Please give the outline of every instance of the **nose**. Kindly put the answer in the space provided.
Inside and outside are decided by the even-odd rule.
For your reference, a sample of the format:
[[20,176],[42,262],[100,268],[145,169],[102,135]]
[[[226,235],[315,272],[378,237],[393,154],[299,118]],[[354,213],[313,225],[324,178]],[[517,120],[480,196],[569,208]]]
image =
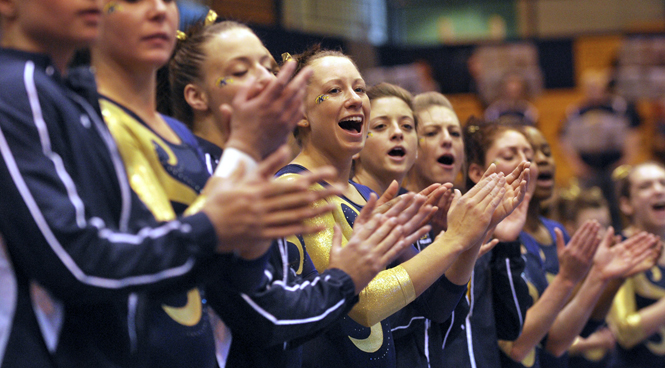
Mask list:
[[257,68],[256,77],[256,83],[258,83],[261,87],[262,88],[264,87],[277,77],[272,73],[262,66],[258,66]]
[[391,129],[390,140],[393,141],[401,142],[404,138],[404,133],[402,129],[397,121],[393,121],[391,124]]
[[655,190],[659,193],[665,192],[665,187],[664,183],[660,182],[661,181],[656,181],[654,185]]
[[361,97],[355,90],[351,90],[346,101],[346,107],[351,109],[360,109],[362,106],[363,102]]
[[161,20],[165,19],[166,15],[167,5],[165,1],[163,0],[153,0],[151,8],[149,14],[150,19],[157,20]]
[[443,129],[442,136],[441,146],[445,148],[449,148],[452,147],[453,140],[451,135],[449,131],[447,129]]
[[547,165],[549,162],[549,157],[544,154],[542,150],[538,149],[537,149],[534,154],[533,162],[537,164],[543,165]]

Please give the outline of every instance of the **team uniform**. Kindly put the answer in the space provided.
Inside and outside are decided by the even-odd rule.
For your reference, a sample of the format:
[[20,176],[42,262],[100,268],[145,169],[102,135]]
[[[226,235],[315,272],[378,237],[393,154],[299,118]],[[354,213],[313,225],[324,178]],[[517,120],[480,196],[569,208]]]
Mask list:
[[[523,231],[520,234],[520,240],[524,247],[522,251],[526,259],[526,266],[524,274],[534,303],[539,299],[551,281],[559,273],[559,265],[556,244],[540,244],[530,235]],[[556,357],[543,348],[546,342],[547,336],[520,362],[515,362],[502,352],[502,367],[522,367],[563,368],[568,366],[568,357],[567,352],[560,357]],[[570,237],[562,225],[554,221],[541,217],[540,220],[546,228],[552,239],[556,240],[555,228],[562,230],[564,243],[570,242]],[[582,336],[587,336],[597,329],[601,322],[589,321],[582,332]]]
[[500,360],[498,340],[515,340],[521,332],[525,314],[531,302],[526,283],[522,276],[525,266],[525,262],[520,252],[520,243],[516,241],[499,244],[477,260],[470,282],[467,297],[469,312],[464,317],[463,331],[459,336],[447,345],[443,353],[445,367],[495,368]]
[[[373,327],[365,327],[346,315],[323,334],[304,344],[303,367],[395,367],[395,350],[388,317],[405,305],[415,299],[415,291],[408,275],[404,269],[398,266],[390,270],[383,271],[361,292],[359,304],[351,312],[356,318],[360,318]],[[337,203],[336,209],[331,213],[320,216],[312,221],[327,224],[327,229],[315,234],[287,238],[290,247],[297,249],[300,254],[307,254],[318,271],[324,271],[328,266],[330,249],[332,245],[333,227],[336,222],[341,228],[343,236],[342,246],[352,237],[353,224],[362,207],[343,196],[333,196],[325,200]],[[283,180],[293,179],[306,169],[302,166],[290,164],[280,170],[276,175]],[[367,200],[371,190],[364,186],[350,182]],[[302,270],[306,269],[303,262]]]
[[665,365],[665,327],[661,326],[657,332],[650,336],[646,336],[640,326],[640,319],[636,312],[653,304],[665,296],[665,266],[657,265],[649,270],[627,279],[616,295],[612,308],[608,317],[608,322],[612,328],[618,343],[615,352],[615,357],[610,366],[631,368],[644,367],[660,367]]
[[[415,299],[415,291],[407,272],[401,266],[397,265],[378,274],[359,296],[359,304],[350,312],[323,334],[306,343],[304,347],[304,366],[329,367],[395,367],[396,363],[395,348],[391,325],[393,318],[402,322],[414,313],[419,313],[442,322],[446,320],[459,299],[463,289],[459,290],[447,280],[440,280],[414,304],[412,314],[391,316]],[[334,224],[338,224],[342,228],[343,245],[351,238],[354,222],[363,207],[343,196],[335,196],[325,199],[338,205],[332,213],[321,216],[313,221],[327,225],[327,229],[317,234],[291,237],[287,238],[290,249],[301,255],[302,262],[295,265],[299,274],[307,274],[313,265],[319,271],[325,270],[328,265]],[[301,166],[291,164],[279,171],[277,175],[284,180],[289,180],[294,178],[306,169]],[[372,191],[365,186],[348,181],[366,200]],[[355,320],[362,320],[366,327]]]
[[[1,283],[8,291],[0,301],[0,367],[25,367],[84,366],[95,367],[146,366],[149,360],[148,295],[163,291],[188,290],[196,285],[200,266],[212,258],[217,242],[215,230],[206,215],[201,213],[163,223],[158,222],[130,187],[123,163],[114,141],[101,118],[93,76],[88,69],[73,71],[64,79],[47,55],[0,48],[0,156],[0,189],[4,196],[0,204],[0,232],[4,236],[7,253],[0,264],[4,264]],[[247,263],[229,254],[218,259],[230,273],[226,281],[243,290],[252,290],[262,278],[266,257]]]
[[[468,311],[468,305],[462,298],[467,289],[467,285],[457,285],[452,283],[443,275],[437,282],[414,301],[390,317],[396,352],[396,359],[397,367],[411,368],[420,367],[443,367],[443,350],[447,343],[457,337],[461,331],[461,324]],[[436,236],[430,232],[416,242],[415,246],[419,252],[426,248]],[[438,316],[432,313],[432,310],[439,312]]]
[[[353,280],[344,272],[338,269],[326,270],[319,274],[306,254],[301,255],[293,246],[287,246],[287,242],[281,239],[273,242],[265,275],[256,291],[251,293],[240,293],[223,283],[208,283],[206,289],[209,303],[231,330],[233,338],[226,360],[226,367],[300,367],[302,359],[302,343],[316,336],[338,319],[347,314],[357,301]],[[221,149],[208,141],[201,146],[210,174],[216,169],[215,157],[221,157]],[[300,275],[295,273],[300,269]]]
[[[193,136],[183,124],[167,116],[161,116],[180,139],[180,144],[165,140],[132,111],[103,95],[100,103],[102,114],[117,144],[125,165],[132,188],[158,220],[168,221],[183,213],[187,207],[195,202],[209,177],[202,155]],[[150,362],[153,367],[180,367],[190,365],[205,368],[217,368],[214,336],[204,292],[201,288],[196,287],[187,291],[151,296],[147,307],[149,311],[148,322],[150,332],[149,336]]]

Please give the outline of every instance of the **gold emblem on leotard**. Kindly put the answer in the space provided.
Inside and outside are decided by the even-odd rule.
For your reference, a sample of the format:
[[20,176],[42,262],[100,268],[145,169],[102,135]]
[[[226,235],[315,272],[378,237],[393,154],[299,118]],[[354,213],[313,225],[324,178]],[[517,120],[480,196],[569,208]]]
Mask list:
[[200,294],[198,288],[193,288],[187,294],[187,304],[183,307],[174,307],[163,304],[162,307],[165,312],[175,321],[180,324],[186,326],[194,326],[200,322],[202,315],[202,303]]
[[373,353],[379,350],[383,344],[383,333],[381,323],[379,322],[371,327],[371,331],[369,336],[364,339],[356,339],[350,336],[348,337],[356,347],[362,351],[368,353]]

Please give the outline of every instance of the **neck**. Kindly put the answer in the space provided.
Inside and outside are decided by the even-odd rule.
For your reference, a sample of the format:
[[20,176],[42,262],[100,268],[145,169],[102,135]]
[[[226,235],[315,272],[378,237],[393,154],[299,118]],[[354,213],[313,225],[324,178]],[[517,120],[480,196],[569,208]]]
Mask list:
[[535,233],[542,224],[540,218],[540,200],[532,198],[529,203],[526,221],[524,227],[524,231],[530,234]]
[[634,230],[633,234],[628,234],[628,230],[626,235],[633,235],[638,232],[641,231],[645,231],[660,237],[661,239],[665,239],[665,229],[664,227],[652,226],[642,223],[635,223],[635,224],[631,226],[633,227],[635,231]]
[[350,177],[352,162],[351,157],[347,157],[339,158],[332,155],[327,155],[312,147],[311,145],[305,144],[300,152],[293,161],[293,163],[298,164],[307,168],[312,169],[324,166],[333,166],[337,171],[337,175],[333,183],[347,184]]
[[98,52],[93,51],[92,58],[92,64],[95,69],[99,92],[104,95],[118,102],[146,120],[151,120],[156,114],[156,68],[141,69],[128,67],[117,62],[110,57],[106,57]]
[[34,40],[29,37],[24,33],[19,31],[18,27],[7,26],[2,29],[2,38],[0,41],[0,46],[13,49],[29,52],[47,54],[52,60],[56,68],[63,74],[66,72],[67,64],[74,54],[76,46],[62,42],[53,41],[41,43]]
[[402,183],[404,187],[408,190],[412,192],[418,193],[426,188],[433,183],[428,183],[423,176],[418,174],[414,166],[406,175]]
[[194,134],[222,148],[224,148],[229,136],[229,132],[219,128],[217,122],[212,114],[207,114],[204,116],[195,116],[194,120],[193,129],[192,129]]
[[401,185],[404,176],[396,177],[387,179],[383,179],[371,174],[370,172],[366,170],[356,161],[355,171],[353,179],[355,182],[366,186],[376,192],[379,196],[384,193],[392,182],[393,181],[397,181]]

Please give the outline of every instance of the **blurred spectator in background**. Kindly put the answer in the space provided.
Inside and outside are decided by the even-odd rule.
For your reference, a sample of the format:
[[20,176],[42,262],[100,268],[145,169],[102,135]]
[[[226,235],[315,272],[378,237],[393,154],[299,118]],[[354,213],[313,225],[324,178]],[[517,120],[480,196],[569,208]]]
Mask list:
[[538,119],[538,113],[537,109],[532,103],[528,101],[528,86],[527,82],[521,74],[515,70],[507,73],[502,79],[499,98],[492,103],[485,111],[485,119],[488,121],[496,121],[500,118],[514,118],[515,121],[524,124],[535,126]]
[[609,93],[608,86],[608,74],[603,71],[586,71],[583,75],[581,80],[584,98],[578,105],[569,107],[567,118],[560,133],[560,144],[582,188],[600,187],[605,197],[609,202],[612,224],[616,229],[621,229],[621,216],[614,195],[613,183],[611,179],[611,174],[614,168],[624,163],[633,162],[638,152],[638,145],[640,138],[638,128],[641,122],[628,114],[628,105],[625,99]]

